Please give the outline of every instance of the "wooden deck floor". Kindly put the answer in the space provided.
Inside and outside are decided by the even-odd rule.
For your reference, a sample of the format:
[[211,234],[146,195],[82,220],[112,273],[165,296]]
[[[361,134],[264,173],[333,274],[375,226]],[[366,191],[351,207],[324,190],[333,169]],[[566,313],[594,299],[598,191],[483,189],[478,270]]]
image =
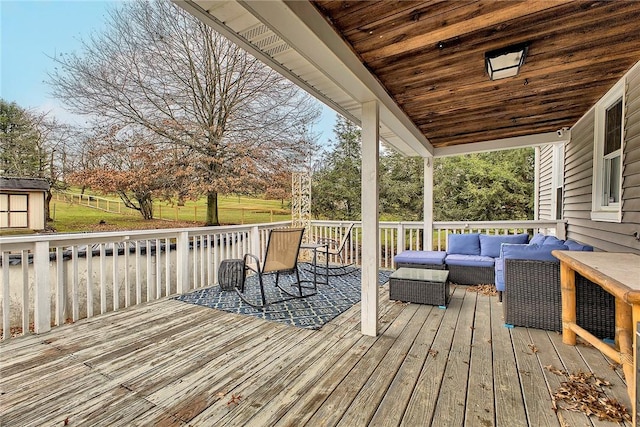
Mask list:
[[570,371],[592,371],[613,384],[608,393],[628,406],[629,401],[620,375],[597,350],[583,346],[571,347],[562,344],[559,334],[524,328],[505,329],[502,320],[502,308],[497,299],[456,288],[448,308],[389,302],[387,286],[381,288],[381,333],[377,338],[362,336],[359,331],[359,304],[318,331],[305,330],[167,299],[64,326],[44,335],[25,337],[0,344],[0,424],[4,426],[77,425],[268,426],[398,426],[613,426],[578,413],[553,410],[549,389],[555,390],[562,379],[544,366]]

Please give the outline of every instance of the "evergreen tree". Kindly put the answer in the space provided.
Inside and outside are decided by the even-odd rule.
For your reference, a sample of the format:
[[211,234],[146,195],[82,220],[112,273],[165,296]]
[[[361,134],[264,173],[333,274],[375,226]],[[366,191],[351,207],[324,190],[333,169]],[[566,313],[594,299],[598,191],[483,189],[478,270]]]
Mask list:
[[434,163],[434,220],[439,221],[484,221],[533,219],[534,159],[533,148],[520,149],[466,155],[436,159]]
[[380,208],[386,219],[406,221],[418,221],[423,219],[423,192],[424,186],[423,171],[424,159],[417,157],[407,157],[395,151],[389,151],[383,153],[380,159],[380,173],[381,177],[380,192]]
[[33,115],[13,102],[12,104],[0,99],[0,172],[1,176],[24,177],[39,177],[39,170],[40,156],[38,150],[38,134],[36,124]]
[[337,141],[330,152],[324,155],[320,165],[313,177],[312,184],[312,213],[317,217],[327,218],[339,220],[359,220],[361,211],[361,133],[358,127],[338,114],[334,130]]

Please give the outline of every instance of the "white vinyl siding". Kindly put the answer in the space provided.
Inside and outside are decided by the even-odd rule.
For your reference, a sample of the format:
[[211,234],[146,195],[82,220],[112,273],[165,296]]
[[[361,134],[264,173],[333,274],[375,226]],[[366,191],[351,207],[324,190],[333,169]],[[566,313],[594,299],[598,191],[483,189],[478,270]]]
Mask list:
[[542,220],[548,220],[553,219],[553,153],[553,145],[547,145],[540,147],[540,167],[538,211],[538,218]]
[[624,138],[625,96],[624,97],[625,81],[624,77],[620,82],[613,87],[597,104],[595,110],[593,183],[592,206],[591,219],[600,221],[620,222],[622,209],[620,196],[622,191],[621,182],[622,173],[621,169]]
[[640,230],[640,66],[636,66],[626,77],[625,98],[624,139],[622,143],[621,198],[620,202],[621,212],[620,222],[611,222],[595,221],[591,219],[593,194],[593,186],[595,130],[595,108],[590,110],[572,129],[571,141],[565,146],[564,205],[564,218],[567,222],[567,237],[591,245],[600,250],[609,251],[640,253],[640,242],[634,238],[633,233]]

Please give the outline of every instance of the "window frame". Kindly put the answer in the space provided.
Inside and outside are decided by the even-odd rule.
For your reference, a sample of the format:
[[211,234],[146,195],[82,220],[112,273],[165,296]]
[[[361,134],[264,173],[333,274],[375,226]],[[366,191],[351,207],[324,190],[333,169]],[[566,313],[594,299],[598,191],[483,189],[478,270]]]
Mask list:
[[564,178],[564,150],[565,144],[562,142],[552,146],[552,161],[553,167],[552,167],[551,212],[552,219],[561,220],[563,216]]
[[[622,222],[622,181],[624,146],[626,104],[625,99],[625,80],[624,78],[612,88],[607,93],[595,106],[594,138],[593,178],[591,219],[595,221],[610,222]],[[605,124],[607,110],[620,101],[622,105],[621,128],[621,139],[620,148],[614,152],[604,156],[605,142]],[[611,204],[604,200],[604,187],[610,177],[605,174],[606,166],[612,158],[618,157],[618,150],[620,160],[619,177],[619,201]]]

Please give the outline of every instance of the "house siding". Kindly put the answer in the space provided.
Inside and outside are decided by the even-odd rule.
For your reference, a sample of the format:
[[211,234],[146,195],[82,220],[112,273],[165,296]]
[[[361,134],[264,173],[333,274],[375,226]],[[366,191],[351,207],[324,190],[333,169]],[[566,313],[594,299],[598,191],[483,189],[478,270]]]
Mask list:
[[593,178],[595,109],[591,109],[572,129],[572,137],[565,150],[565,175],[564,180],[565,190],[563,206],[564,218],[567,222],[567,237],[591,245],[600,250],[609,251],[640,253],[640,243],[633,235],[634,231],[640,233],[640,67],[636,66],[626,77],[627,83],[625,89],[625,109],[622,194],[622,223],[601,222],[591,220]]
[[555,213],[553,210],[553,204],[552,200],[553,194],[553,145],[548,145],[540,147],[540,166],[539,185],[538,208],[538,218],[542,220],[549,220],[554,219]]

